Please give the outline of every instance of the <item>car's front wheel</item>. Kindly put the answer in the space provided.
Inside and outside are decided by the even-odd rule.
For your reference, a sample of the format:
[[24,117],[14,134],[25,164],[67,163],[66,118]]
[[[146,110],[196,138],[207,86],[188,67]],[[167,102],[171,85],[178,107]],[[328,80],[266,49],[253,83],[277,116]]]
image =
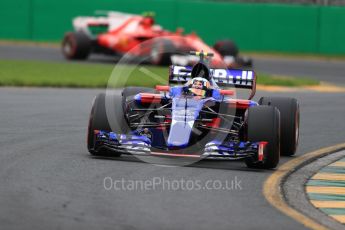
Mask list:
[[278,109],[274,107],[270,106],[255,106],[257,107],[252,107],[247,110],[246,119],[247,133],[247,137],[248,141],[253,142],[267,142],[263,152],[263,161],[259,161],[253,158],[247,158],[245,162],[248,167],[255,168],[263,168],[267,169],[274,168],[278,165],[280,157],[280,113]]
[[[95,139],[94,130],[100,130],[109,132],[113,132],[121,134],[125,133],[128,129],[124,114],[122,108],[117,106],[122,104],[122,95],[108,95],[101,93],[95,97],[89,118],[88,130],[87,139],[87,146],[88,150],[92,155],[105,156],[119,156],[122,154],[117,152],[109,151],[104,148],[95,148]],[[111,118],[109,121],[107,114],[107,110]],[[107,101],[107,97],[109,97]]]

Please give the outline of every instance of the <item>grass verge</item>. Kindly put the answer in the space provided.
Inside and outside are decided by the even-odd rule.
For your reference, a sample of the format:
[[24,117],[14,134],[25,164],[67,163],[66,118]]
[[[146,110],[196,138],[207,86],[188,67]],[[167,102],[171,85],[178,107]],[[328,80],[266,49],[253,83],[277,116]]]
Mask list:
[[[0,60],[0,86],[25,86],[48,87],[64,87],[87,88],[103,88],[107,86],[110,75],[111,76],[114,66],[106,64],[101,64],[79,63],[75,62],[67,63],[62,63],[39,61],[9,60]],[[112,81],[111,85],[115,87],[132,86],[147,86],[152,87],[158,84],[162,84],[167,83],[168,69],[167,67],[144,66],[140,66],[133,68],[133,66],[124,66],[117,65],[117,73],[126,73],[132,71],[127,81],[121,74],[116,74],[118,81]],[[313,79],[266,75],[258,73],[258,84],[264,85],[285,86],[293,87],[319,85],[319,82]],[[150,77],[147,72],[151,72],[155,77]]]

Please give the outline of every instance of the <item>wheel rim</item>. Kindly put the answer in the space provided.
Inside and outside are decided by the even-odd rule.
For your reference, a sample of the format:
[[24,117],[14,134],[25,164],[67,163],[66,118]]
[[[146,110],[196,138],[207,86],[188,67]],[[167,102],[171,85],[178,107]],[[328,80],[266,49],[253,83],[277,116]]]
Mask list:
[[70,35],[67,35],[63,44],[62,50],[63,50],[64,55],[68,58],[73,58],[74,54],[75,56],[76,48],[76,42],[74,37]]
[[72,46],[70,42],[71,41],[66,41],[64,45],[63,49],[66,54],[70,55],[72,50]]

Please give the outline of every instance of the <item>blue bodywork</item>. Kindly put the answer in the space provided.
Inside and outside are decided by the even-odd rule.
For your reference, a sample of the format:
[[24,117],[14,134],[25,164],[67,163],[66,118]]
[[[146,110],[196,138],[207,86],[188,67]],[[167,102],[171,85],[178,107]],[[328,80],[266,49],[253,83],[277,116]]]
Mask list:
[[[122,134],[117,134],[100,130],[95,131],[95,148],[106,148],[125,153],[150,155],[152,146],[169,152],[169,149],[173,149],[180,148],[183,152],[183,148],[189,145],[195,121],[196,121],[206,102],[220,102],[224,100],[224,96],[221,94],[219,89],[212,89],[212,96],[203,98],[197,97],[187,97],[184,95],[185,87],[182,86],[170,87],[170,92],[166,94],[161,94],[162,100],[171,101],[171,120],[170,127],[167,137],[160,128],[155,127],[143,129],[137,129],[126,135]],[[205,157],[214,158],[241,159],[250,156],[257,155],[259,143],[255,143],[235,141],[222,142],[217,140],[212,140],[206,144],[200,155]],[[141,103],[141,94],[134,95],[135,103]],[[257,102],[249,101],[249,106],[256,106]]]
[[168,147],[185,147],[188,145],[193,126],[195,121],[199,114],[199,113],[203,106],[206,99],[202,99],[198,100],[193,98],[187,98],[173,97],[172,100],[172,120],[169,134],[167,142]]

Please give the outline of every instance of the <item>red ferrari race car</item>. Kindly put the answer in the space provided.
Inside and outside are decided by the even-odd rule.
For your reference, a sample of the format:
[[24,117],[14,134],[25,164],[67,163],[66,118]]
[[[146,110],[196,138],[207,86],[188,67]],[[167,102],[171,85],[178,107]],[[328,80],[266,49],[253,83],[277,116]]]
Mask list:
[[91,53],[98,53],[114,55],[121,57],[125,54],[132,59],[144,60],[156,65],[170,65],[168,64],[182,65],[195,64],[197,61],[187,54],[189,50],[202,50],[205,52],[214,53],[211,66],[225,66],[229,68],[248,67],[252,67],[252,61],[248,58],[238,56],[239,51],[236,45],[230,40],[217,41],[213,48],[208,46],[196,33],[184,34],[181,28],[173,32],[165,30],[159,25],[155,24],[154,18],[152,14],[147,14],[143,16],[119,12],[110,11],[106,12],[106,16],[86,17],[76,17],[73,21],[74,32],[67,32],[63,38],[62,47],[62,52],[67,59],[87,59]]

